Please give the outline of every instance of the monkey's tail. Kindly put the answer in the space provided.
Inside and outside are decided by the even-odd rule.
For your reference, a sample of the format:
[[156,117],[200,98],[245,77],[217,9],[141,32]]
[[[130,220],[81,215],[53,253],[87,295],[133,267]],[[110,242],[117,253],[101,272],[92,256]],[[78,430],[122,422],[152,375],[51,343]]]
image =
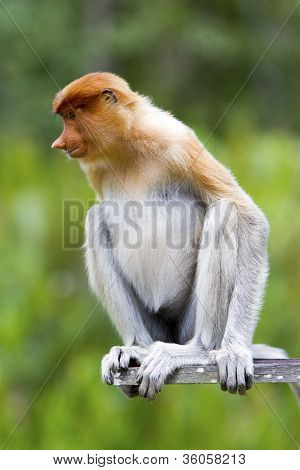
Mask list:
[[[253,359],[288,359],[288,355],[286,351],[282,349],[262,344],[252,344]],[[300,406],[300,383],[289,383],[289,385],[296,398],[299,408]]]

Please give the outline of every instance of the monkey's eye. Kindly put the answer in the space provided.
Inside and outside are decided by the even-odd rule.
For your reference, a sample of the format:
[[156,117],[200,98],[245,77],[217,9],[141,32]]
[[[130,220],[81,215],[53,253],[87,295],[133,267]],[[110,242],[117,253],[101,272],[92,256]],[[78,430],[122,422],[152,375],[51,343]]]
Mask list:
[[75,112],[73,111],[69,111],[67,114],[67,118],[71,120],[75,120],[76,116]]

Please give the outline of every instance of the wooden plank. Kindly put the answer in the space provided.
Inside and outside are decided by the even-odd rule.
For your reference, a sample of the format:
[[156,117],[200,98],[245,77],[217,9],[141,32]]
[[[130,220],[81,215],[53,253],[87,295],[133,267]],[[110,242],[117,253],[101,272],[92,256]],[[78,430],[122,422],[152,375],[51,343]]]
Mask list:
[[[300,383],[300,359],[259,359],[254,361],[254,382],[261,383],[268,383],[266,382],[277,383],[283,382],[292,383]],[[168,384],[214,384],[219,382],[217,367],[213,365],[203,365],[201,366],[187,366],[178,370],[167,381]],[[125,371],[114,373],[114,385],[138,385],[137,377],[138,367],[133,367]]]

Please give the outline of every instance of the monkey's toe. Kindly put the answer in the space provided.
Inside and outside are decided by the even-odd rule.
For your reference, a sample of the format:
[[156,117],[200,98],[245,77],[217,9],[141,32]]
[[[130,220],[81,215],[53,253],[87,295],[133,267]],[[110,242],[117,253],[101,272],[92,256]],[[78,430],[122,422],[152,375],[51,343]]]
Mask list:
[[155,399],[157,395],[161,390],[163,386],[164,381],[159,379],[159,378],[151,376],[144,376],[142,380],[141,384],[139,388],[139,393],[141,397],[146,398],[151,401]]
[[170,372],[167,366],[167,355],[163,355],[159,356],[154,353],[153,354],[149,354],[143,362],[140,368],[138,377],[140,381],[140,385],[139,392],[141,396],[150,400],[153,400],[162,389],[166,379]]

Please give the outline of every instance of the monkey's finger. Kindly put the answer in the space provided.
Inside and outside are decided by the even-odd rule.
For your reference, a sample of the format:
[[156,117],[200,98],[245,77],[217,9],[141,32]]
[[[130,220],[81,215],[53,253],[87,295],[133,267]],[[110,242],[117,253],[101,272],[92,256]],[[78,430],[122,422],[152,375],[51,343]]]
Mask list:
[[122,349],[119,360],[119,364],[122,369],[127,370],[129,366],[130,360],[132,356],[129,352],[124,349],[123,351]]
[[246,389],[248,390],[252,388],[253,384],[253,375],[246,372],[245,377],[246,385]]
[[139,371],[138,378],[139,382],[140,380],[139,392],[140,396],[145,397],[147,397],[148,387],[149,389],[150,377],[151,372],[152,374],[153,368],[148,367]]
[[226,360],[223,359],[219,361],[218,362],[219,378],[222,392],[223,391],[227,391],[227,369]]
[[147,395],[148,399],[153,400],[157,397],[156,396],[162,389],[165,381],[163,376],[159,376],[155,375],[154,377],[150,376],[150,378]]
[[149,353],[142,361],[141,366],[142,370],[145,370],[153,361],[153,360],[157,359],[157,355],[156,354],[152,352],[153,353]]
[[112,365],[112,369],[115,373],[116,372],[118,371],[120,367],[120,363],[121,349],[120,347],[113,347],[110,352],[111,359]]
[[139,394],[140,396],[145,398],[147,395],[147,393],[149,385],[149,375],[145,374],[144,374],[141,381],[139,388]]
[[148,386],[147,397],[151,400],[155,399],[156,394],[160,392],[162,390],[166,377],[165,369],[166,371],[165,360],[161,360],[156,366],[154,370],[149,374],[149,382]]
[[143,360],[139,369],[138,376],[137,375],[138,380],[141,380],[145,373],[148,373],[145,371],[149,370],[151,372],[153,368],[157,362],[157,357],[151,354],[151,355],[148,356]]
[[154,400],[156,396],[157,392],[156,387],[156,380],[152,378],[151,379],[151,375],[150,378],[147,393],[147,398],[150,400]]
[[237,389],[237,362],[235,358],[230,358],[227,363],[227,383],[228,391],[231,393],[236,393]]
[[156,380],[155,385],[155,389],[157,393],[161,392],[162,389],[165,383],[167,376],[166,374],[160,374],[160,375]]
[[[146,368],[143,369],[139,391],[141,396],[149,398],[150,393],[150,400],[153,395],[154,391],[156,392],[156,386],[160,372],[164,370],[164,362],[163,358],[160,359],[156,357],[153,357],[152,361],[148,364]],[[148,391],[150,387],[150,392]]]
[[140,382],[141,381],[143,377],[144,371],[143,363],[142,363],[139,368],[137,376],[137,380]]
[[104,382],[108,385],[112,385],[113,383],[113,378],[111,374],[110,373],[108,374],[102,373],[102,378],[103,382]]
[[245,370],[245,376],[246,388],[247,390],[251,389],[253,385],[253,381],[254,371],[253,361],[250,362],[252,363],[247,363]]
[[106,355],[103,359],[101,365],[101,372],[102,380],[109,385],[112,385],[113,383],[113,377],[111,367],[110,355]]
[[244,364],[240,361],[238,361],[237,368],[237,380],[238,392],[240,395],[244,395],[246,392],[246,387],[245,372],[245,368]]

